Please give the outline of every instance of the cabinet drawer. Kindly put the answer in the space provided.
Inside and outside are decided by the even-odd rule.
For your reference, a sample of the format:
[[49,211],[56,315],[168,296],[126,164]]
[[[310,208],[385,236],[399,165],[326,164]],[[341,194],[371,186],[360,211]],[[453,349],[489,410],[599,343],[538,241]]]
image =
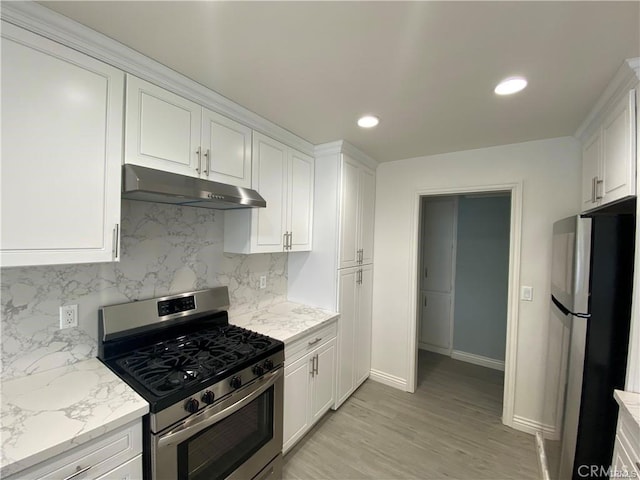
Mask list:
[[336,337],[337,333],[337,321],[333,321],[329,324],[316,331],[312,331],[312,332],[289,345],[285,346],[285,364],[289,364],[297,360],[316,348]]
[[142,430],[141,421],[137,421],[89,442],[16,474],[7,480],[15,480],[27,478],[32,479],[61,480],[66,479],[77,473],[73,478],[77,480],[95,479],[113,470],[142,452]]
[[616,438],[613,457],[612,461],[613,471],[610,478],[618,478],[622,477],[627,478],[640,478],[640,460],[631,453],[630,446],[618,435]]

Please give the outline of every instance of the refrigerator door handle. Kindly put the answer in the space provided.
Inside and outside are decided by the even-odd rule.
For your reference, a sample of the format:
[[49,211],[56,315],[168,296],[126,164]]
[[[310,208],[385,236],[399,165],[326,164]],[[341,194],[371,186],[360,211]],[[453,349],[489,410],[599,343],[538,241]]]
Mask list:
[[592,317],[590,313],[579,313],[573,312],[567,309],[560,301],[556,299],[554,295],[551,295],[551,297],[552,301],[561,312],[565,315],[571,315],[580,318],[588,319]]

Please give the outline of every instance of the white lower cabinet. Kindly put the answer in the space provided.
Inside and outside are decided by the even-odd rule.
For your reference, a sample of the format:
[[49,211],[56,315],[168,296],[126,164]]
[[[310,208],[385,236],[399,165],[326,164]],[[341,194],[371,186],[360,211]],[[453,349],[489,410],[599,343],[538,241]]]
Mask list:
[[98,438],[87,442],[39,464],[10,476],[7,480],[31,479],[56,480],[71,478],[76,478],[84,480],[138,480],[142,478],[142,425],[141,420],[137,420]]
[[623,407],[620,407],[612,461],[611,466],[610,478],[640,478],[640,426]]
[[285,347],[284,396],[284,415],[283,454],[290,450],[320,418],[334,405],[335,399],[336,334],[336,323],[334,320],[330,325],[308,335]]

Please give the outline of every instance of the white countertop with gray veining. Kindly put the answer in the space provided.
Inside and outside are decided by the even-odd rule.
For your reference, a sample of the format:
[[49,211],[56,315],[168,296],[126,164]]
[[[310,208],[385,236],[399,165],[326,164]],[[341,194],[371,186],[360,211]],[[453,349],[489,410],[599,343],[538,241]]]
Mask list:
[[636,423],[640,426],[640,393],[629,392],[625,391],[618,390],[614,390],[614,397],[620,406],[620,408],[625,410],[629,413]]
[[1,434],[0,477],[7,476],[39,463],[142,417],[149,409],[148,403],[97,359],[93,358],[67,366],[7,381],[2,384],[1,417]]
[[303,336],[319,329],[339,317],[338,313],[325,310],[315,307],[289,302],[282,302],[259,310],[238,315],[231,314],[229,319],[230,323],[246,328],[282,341],[287,345]]

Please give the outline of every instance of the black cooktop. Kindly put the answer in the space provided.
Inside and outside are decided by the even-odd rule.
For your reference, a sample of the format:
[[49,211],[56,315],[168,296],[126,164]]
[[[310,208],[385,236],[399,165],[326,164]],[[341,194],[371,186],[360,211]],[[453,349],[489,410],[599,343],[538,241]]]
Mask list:
[[234,369],[238,366],[246,367],[246,361],[252,362],[271,347],[275,345],[276,341],[263,335],[232,325],[227,325],[165,341],[143,348],[116,360],[116,364],[129,375],[155,395],[160,397],[185,388],[200,381]]
[[149,402],[152,413],[158,411],[208,386],[218,382],[285,348],[283,343],[270,337],[233,325],[213,325],[203,330],[192,331],[169,338],[165,333],[163,340],[145,344],[136,343],[132,349],[129,342],[118,354],[102,360]]

